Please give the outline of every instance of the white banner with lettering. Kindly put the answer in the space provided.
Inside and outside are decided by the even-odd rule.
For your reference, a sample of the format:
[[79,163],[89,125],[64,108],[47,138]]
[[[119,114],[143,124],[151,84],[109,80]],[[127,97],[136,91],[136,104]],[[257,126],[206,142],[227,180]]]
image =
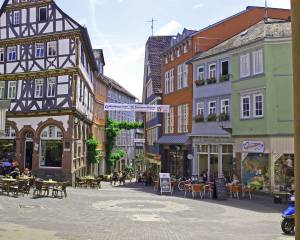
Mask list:
[[242,144],[242,151],[248,153],[264,153],[265,149],[265,147],[264,142],[260,141],[244,141]]
[[105,111],[113,111],[132,112],[154,112],[165,113],[169,113],[170,109],[170,106],[168,105],[151,105],[133,104],[128,104],[110,103],[105,103],[104,108]]

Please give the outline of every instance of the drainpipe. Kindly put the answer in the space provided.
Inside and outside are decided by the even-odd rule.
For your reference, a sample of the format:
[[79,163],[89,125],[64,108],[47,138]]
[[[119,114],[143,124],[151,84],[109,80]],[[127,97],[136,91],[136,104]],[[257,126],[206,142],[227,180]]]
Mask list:
[[295,191],[296,203],[296,228],[299,231],[296,231],[296,235],[295,239],[300,240],[300,230],[299,232],[300,226],[300,0],[291,0],[292,14],[292,23],[293,41],[292,45],[293,49],[293,62],[294,92],[294,123],[295,135],[294,139],[295,145],[295,187],[296,193]]

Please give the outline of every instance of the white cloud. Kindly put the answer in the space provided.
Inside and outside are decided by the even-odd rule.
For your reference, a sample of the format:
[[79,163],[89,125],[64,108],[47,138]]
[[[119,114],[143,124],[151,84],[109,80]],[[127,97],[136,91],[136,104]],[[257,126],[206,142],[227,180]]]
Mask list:
[[199,3],[195,5],[194,4],[194,9],[198,9],[203,7],[205,5],[203,3]]
[[164,26],[159,29],[155,34],[156,35],[175,35],[182,29],[182,25],[176,21],[174,20],[171,21]]

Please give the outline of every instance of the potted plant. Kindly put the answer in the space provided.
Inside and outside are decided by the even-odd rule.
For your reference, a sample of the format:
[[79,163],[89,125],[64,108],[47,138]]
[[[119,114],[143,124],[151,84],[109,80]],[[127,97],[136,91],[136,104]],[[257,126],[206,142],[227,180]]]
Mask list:
[[210,122],[217,121],[217,115],[215,114],[209,114],[207,118],[207,121]]
[[202,114],[198,114],[200,115],[196,115],[194,118],[195,122],[204,122],[204,115]]
[[203,80],[197,80],[196,79],[195,84],[197,87],[205,85],[205,81]]
[[219,117],[219,120],[222,121],[229,121],[230,119],[230,115],[227,113],[221,113]]
[[207,79],[207,84],[212,84],[216,83],[216,78],[214,77]]
[[230,75],[228,74],[224,75],[221,75],[220,78],[220,82],[223,82],[231,80],[230,79]]

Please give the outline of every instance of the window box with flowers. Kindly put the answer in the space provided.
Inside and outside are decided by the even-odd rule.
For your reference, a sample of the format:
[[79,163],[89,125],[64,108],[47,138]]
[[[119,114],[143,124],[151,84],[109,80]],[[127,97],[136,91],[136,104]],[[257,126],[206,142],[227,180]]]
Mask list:
[[228,74],[224,75],[221,75],[220,78],[220,82],[225,82],[230,80],[230,75]]
[[197,122],[204,122],[205,118],[204,120],[204,116],[202,113],[201,115],[197,115],[194,117],[194,121]]
[[230,115],[227,113],[221,113],[219,117],[219,121],[229,121],[230,119]]
[[207,121],[210,122],[217,121],[217,115],[215,114],[209,114],[207,118]]
[[205,81],[203,80],[197,80],[196,79],[195,84],[197,87],[205,85]]
[[211,77],[213,78],[210,78],[206,80],[207,82],[207,84],[213,84],[217,82],[217,79],[215,77]]

